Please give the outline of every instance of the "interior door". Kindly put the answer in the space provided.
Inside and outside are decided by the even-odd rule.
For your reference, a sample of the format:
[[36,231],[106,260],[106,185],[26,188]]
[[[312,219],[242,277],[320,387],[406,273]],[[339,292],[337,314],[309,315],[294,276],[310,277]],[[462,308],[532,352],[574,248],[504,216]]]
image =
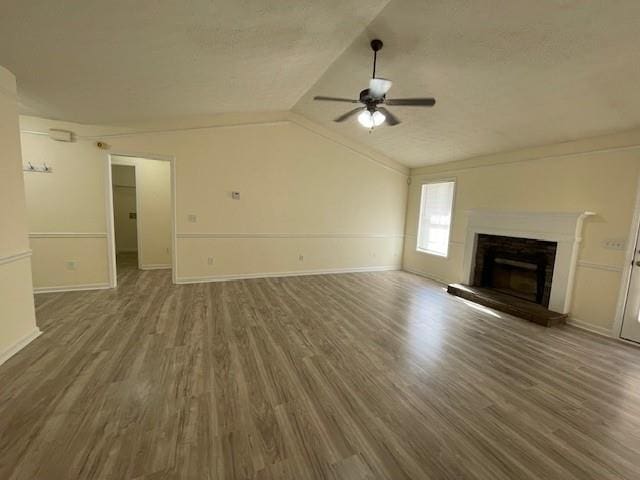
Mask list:
[[640,343],[640,235],[636,243],[630,282],[625,309],[622,328],[620,336],[625,339]]

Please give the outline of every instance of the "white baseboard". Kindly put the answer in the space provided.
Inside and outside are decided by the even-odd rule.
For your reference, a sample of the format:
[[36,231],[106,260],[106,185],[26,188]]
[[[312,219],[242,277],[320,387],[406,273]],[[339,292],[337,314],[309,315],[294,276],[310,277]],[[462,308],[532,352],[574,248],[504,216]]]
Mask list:
[[596,325],[591,324],[587,322],[577,319],[573,317],[568,317],[566,321],[567,324],[585,330],[604,336],[611,338],[613,337],[612,333],[610,328],[607,328]]
[[304,276],[315,275],[353,273],[375,272],[386,271],[393,271],[400,270],[400,265],[396,266],[383,266],[363,267],[332,269],[310,270],[287,272],[254,273],[238,274],[234,274],[194,277],[178,277],[175,282],[178,284],[207,283],[249,279],[279,277]]
[[166,269],[170,269],[172,268],[171,264],[147,264],[145,265],[141,265],[138,267],[142,270],[153,270]]
[[42,333],[37,326],[34,330],[10,346],[0,353],[0,366],[36,338],[42,334]]
[[426,272],[415,270],[409,268],[403,267],[402,270],[409,273],[427,278],[428,279],[435,281],[442,284],[447,285],[453,282],[449,282],[443,279],[433,275]]
[[34,288],[34,294],[49,293],[53,293],[77,291],[99,290],[113,288],[107,283],[100,283],[96,284],[90,284],[70,285],[62,286],[42,287],[38,287]]

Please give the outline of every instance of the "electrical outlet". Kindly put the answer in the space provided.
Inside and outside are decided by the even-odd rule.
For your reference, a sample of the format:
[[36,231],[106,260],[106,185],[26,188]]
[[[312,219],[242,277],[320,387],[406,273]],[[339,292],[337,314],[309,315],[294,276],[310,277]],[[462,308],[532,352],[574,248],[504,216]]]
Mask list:
[[625,246],[625,241],[622,239],[607,239],[602,242],[604,243],[603,244],[604,248],[614,250],[624,250]]
[[66,262],[67,268],[67,270],[76,270],[77,268],[77,262],[75,261],[68,261]]
[[212,257],[208,257],[207,262],[208,265],[213,265],[214,263],[214,258]]
[[191,223],[196,223],[197,221],[197,216],[194,214],[189,214],[188,217],[188,222]]
[[304,255],[300,254],[299,257],[299,261],[304,261]]

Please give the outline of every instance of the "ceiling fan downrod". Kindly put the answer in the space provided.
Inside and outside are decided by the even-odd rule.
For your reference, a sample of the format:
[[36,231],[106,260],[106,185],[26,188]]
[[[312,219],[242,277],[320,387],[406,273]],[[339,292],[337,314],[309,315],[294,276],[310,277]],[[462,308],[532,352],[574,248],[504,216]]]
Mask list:
[[374,52],[373,69],[373,71],[372,78],[376,78],[376,70],[377,56],[377,52],[382,49],[383,45],[383,42],[379,39],[373,39],[370,44],[371,47]]

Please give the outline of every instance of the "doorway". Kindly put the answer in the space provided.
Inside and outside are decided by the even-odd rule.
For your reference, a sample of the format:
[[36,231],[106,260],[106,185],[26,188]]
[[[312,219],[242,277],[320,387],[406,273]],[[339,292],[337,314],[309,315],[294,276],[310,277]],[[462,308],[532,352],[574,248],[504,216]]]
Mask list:
[[623,313],[622,326],[620,333],[621,338],[635,342],[640,343],[640,234],[635,234],[635,243],[632,260],[631,273],[627,295]]
[[137,202],[135,172],[135,166],[113,164],[111,168],[112,174],[112,185],[114,228],[116,263],[119,267],[128,266],[138,267],[138,244],[137,221]]
[[111,188],[110,216],[112,220],[111,250],[112,254],[112,285],[116,286],[116,278],[134,270],[171,270],[173,263],[174,227],[173,162],[168,160],[120,155],[109,155],[109,164]]

